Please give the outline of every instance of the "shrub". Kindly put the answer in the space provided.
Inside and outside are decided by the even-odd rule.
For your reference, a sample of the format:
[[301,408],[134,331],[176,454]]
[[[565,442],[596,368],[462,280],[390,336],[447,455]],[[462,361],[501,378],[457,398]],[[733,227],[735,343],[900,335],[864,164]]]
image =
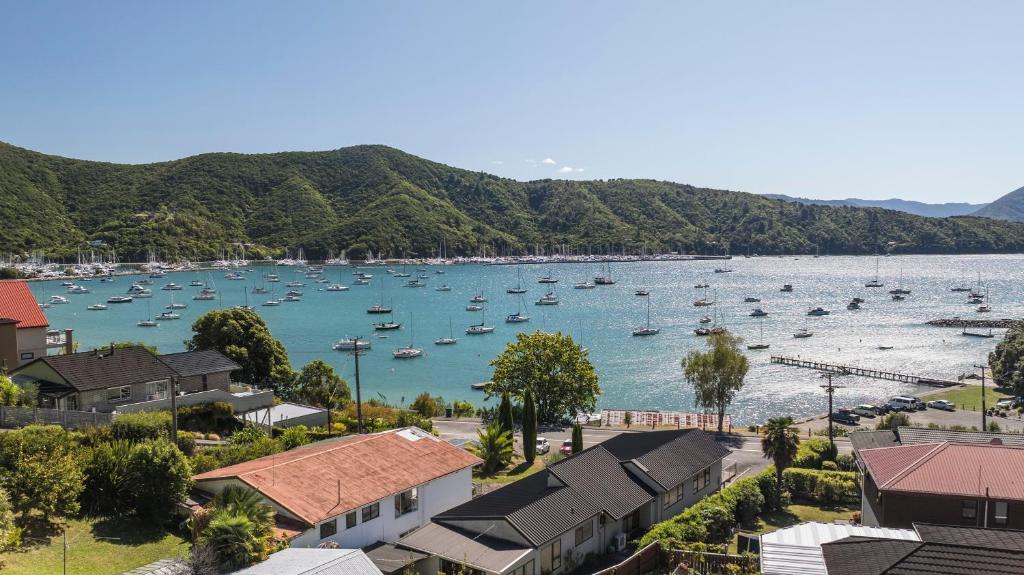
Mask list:
[[66,517],[76,514],[80,510],[79,496],[84,487],[81,458],[82,450],[76,445],[72,445],[70,434],[58,426],[32,425],[19,429],[0,434],[0,477],[15,510],[23,515],[33,510],[40,511],[45,521],[55,516]]
[[453,414],[455,418],[464,417],[468,417],[473,415],[475,410],[474,406],[469,401],[457,400],[453,404]]
[[22,537],[22,530],[15,525],[14,521],[14,517],[8,493],[0,486],[0,551],[5,551],[15,549],[20,546]]
[[[833,471],[823,471],[795,468],[789,468],[784,471],[784,480],[793,498],[814,502],[831,504],[843,502],[854,502],[859,500],[860,494],[855,480],[857,475],[851,472]],[[827,483],[820,487],[819,483]]]
[[746,478],[738,481],[731,488],[735,495],[735,505],[734,510],[735,522],[744,525],[752,525],[757,516],[761,513],[764,507],[766,499],[760,489],[757,478]]
[[133,444],[125,440],[119,440],[101,444],[92,449],[85,467],[85,488],[82,493],[82,504],[85,509],[93,513],[105,515],[115,515],[128,511],[133,501],[131,491],[133,487],[131,470],[129,464]]
[[857,487],[854,481],[834,476],[826,476],[820,478],[815,485],[813,493],[813,500],[819,503],[827,505],[831,505],[843,502],[853,501],[857,494]]
[[183,407],[177,408],[179,429],[224,435],[229,435],[243,427],[243,423],[236,418],[233,407],[225,402],[214,402],[214,403]]
[[823,461],[821,467],[822,470],[833,471],[838,471],[839,467],[835,461]]
[[284,449],[289,450],[312,442],[313,440],[310,436],[308,428],[304,425],[299,425],[292,427],[286,428],[280,436],[280,440]]
[[857,468],[855,460],[853,456],[849,454],[841,454],[837,456],[835,463],[840,471],[856,471]]
[[801,442],[793,462],[793,467],[803,468],[820,469],[824,461],[830,461],[835,459],[836,455],[836,451],[834,447],[827,439],[819,438],[812,438]]
[[156,522],[165,521],[172,513],[177,503],[184,498],[191,486],[192,470],[188,459],[176,446],[166,439],[159,439],[134,445],[128,462],[133,500],[133,508],[138,515]]
[[878,423],[876,429],[881,430],[890,430],[895,431],[898,427],[911,425],[910,417],[906,413],[900,412],[893,412],[883,416]]
[[445,411],[445,403],[443,398],[439,397],[432,397],[428,392],[423,392],[417,396],[408,408],[418,413],[424,418],[430,418],[436,416],[444,415]]
[[167,411],[155,411],[151,412],[126,413],[117,415],[110,426],[111,435],[114,439],[125,440],[131,442],[137,442],[155,439],[162,437],[169,438],[171,427],[171,414]]
[[783,508],[789,504],[789,493],[784,491],[781,497],[777,497],[779,487],[778,485],[774,466],[770,466],[754,477],[764,498],[763,511],[767,512],[780,510],[776,505],[776,501],[780,501]]
[[185,431],[178,431],[176,445],[186,456],[190,456],[194,454],[196,447],[196,439],[193,433]]

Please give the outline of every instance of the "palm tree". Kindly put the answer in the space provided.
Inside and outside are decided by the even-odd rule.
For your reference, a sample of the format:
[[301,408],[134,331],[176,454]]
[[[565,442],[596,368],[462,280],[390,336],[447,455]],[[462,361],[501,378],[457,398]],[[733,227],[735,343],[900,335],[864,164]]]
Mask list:
[[471,451],[484,461],[482,470],[485,475],[490,474],[504,466],[511,460],[513,453],[513,444],[511,433],[504,430],[500,423],[494,422],[484,429],[478,429],[478,445],[472,446]]
[[232,571],[251,564],[263,558],[263,544],[255,532],[258,526],[244,515],[233,515],[225,513],[218,513],[209,523],[200,540],[200,544],[212,553],[221,569],[225,571]]
[[776,488],[776,507],[781,509],[781,500],[783,489],[783,471],[792,464],[797,452],[800,440],[798,434],[793,428],[793,420],[789,417],[777,417],[769,419],[764,428],[764,436],[762,440],[762,452],[764,457],[772,459],[775,466],[777,483]]
[[274,522],[274,511],[272,507],[264,502],[262,496],[253,489],[236,486],[227,486],[214,498],[213,505],[218,513],[224,513],[230,515],[240,515],[245,517],[254,524],[256,536],[261,537],[272,535]]

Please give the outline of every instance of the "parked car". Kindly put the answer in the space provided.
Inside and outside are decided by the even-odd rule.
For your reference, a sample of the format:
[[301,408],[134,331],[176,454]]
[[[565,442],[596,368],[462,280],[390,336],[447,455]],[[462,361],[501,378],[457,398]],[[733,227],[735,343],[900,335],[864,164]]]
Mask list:
[[832,413],[832,420],[838,423],[841,423],[853,425],[858,423],[861,417],[850,410],[845,408],[842,408]]
[[914,411],[914,398],[902,396],[897,396],[890,399],[887,405],[893,411]]
[[546,438],[542,437],[538,437],[536,440],[536,454],[547,454],[550,450],[550,446],[549,442]]
[[928,402],[927,405],[930,409],[931,408],[948,411],[955,411],[955,404],[947,400],[943,400],[933,400]]
[[927,409],[927,405],[923,401],[916,397],[912,396],[907,397],[913,401],[913,409],[918,411]]
[[996,407],[1000,409],[1009,409],[1013,408],[1016,400],[1012,398],[1008,398],[997,401]]
[[567,455],[572,454],[572,439],[567,439],[562,442],[560,449],[560,453]]
[[866,417],[873,418],[877,415],[879,415],[879,408],[873,405],[867,404],[859,405],[852,410],[855,414]]

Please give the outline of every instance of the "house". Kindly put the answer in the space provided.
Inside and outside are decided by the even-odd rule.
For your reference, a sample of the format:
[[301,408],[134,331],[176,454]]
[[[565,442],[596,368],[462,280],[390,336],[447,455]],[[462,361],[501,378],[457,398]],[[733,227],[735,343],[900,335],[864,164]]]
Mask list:
[[240,370],[241,366],[218,351],[210,350],[190,351],[160,355],[160,359],[178,374],[177,390],[187,393],[192,393],[217,389],[228,391],[231,383],[230,375],[233,371]]
[[859,431],[850,434],[849,438],[855,455],[864,449],[926,443],[939,443],[943,442],[985,444],[989,443],[994,439],[998,439],[1003,445],[1011,445],[1024,447],[1024,435],[1013,433],[1002,433],[975,431],[924,428],[901,426],[895,430]]
[[894,529],[871,527],[847,523],[841,524],[833,523],[807,522],[760,535],[760,571],[762,575],[827,575],[822,549],[823,544],[849,537],[869,537],[882,540],[901,540],[918,541],[919,537],[915,531],[907,529]]
[[452,572],[460,564],[477,572],[501,575],[531,575],[568,573],[589,555],[601,555],[611,548],[622,549],[629,535],[675,515],[720,488],[722,460],[729,452],[710,435],[693,429],[636,433],[624,433],[553,464],[542,471],[436,515],[431,523],[403,537],[397,546],[431,555],[431,561],[419,564],[420,573]]
[[858,457],[862,472],[862,522],[867,526],[908,527],[917,522],[923,522],[980,527],[1024,528],[1024,448],[1004,445],[998,437],[989,444],[956,443],[950,442],[913,444],[860,450]]
[[360,549],[315,549],[287,548],[271,555],[263,562],[231,573],[230,575],[384,575]]
[[[240,367],[216,351],[190,352],[175,355],[171,363],[183,370],[184,375],[158,356],[141,346],[119,348],[111,347],[85,352],[39,357],[13,371],[12,375],[19,384],[31,383],[38,387],[41,407],[73,411],[113,412],[131,405],[153,401],[159,407],[161,401],[169,398],[172,380],[213,381],[220,385],[230,371]],[[190,389],[179,389],[179,393]]]
[[434,515],[469,501],[472,496],[472,468],[481,463],[480,459],[466,451],[453,446],[418,428],[410,427],[373,434],[352,436],[319,442],[274,455],[199,474],[194,477],[195,488],[207,495],[215,495],[230,485],[250,488],[258,492],[277,514],[283,537],[294,547],[314,547],[328,542],[346,548],[362,548],[378,542],[395,542],[405,534],[429,522]]
[[10,371],[33,360],[47,355],[47,330],[49,323],[26,282],[19,280],[0,281],[0,367]]
[[939,575],[962,574],[1013,574],[1024,573],[1024,532],[1012,530],[926,524],[914,524],[919,541],[854,536],[827,543],[821,546],[828,575]]

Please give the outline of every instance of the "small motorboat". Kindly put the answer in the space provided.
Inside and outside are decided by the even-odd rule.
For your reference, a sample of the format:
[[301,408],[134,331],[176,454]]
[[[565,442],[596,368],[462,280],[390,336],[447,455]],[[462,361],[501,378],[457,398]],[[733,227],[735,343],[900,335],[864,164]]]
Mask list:
[[68,304],[69,300],[66,297],[58,295],[52,295],[49,299],[49,303],[53,305],[57,305]]
[[410,347],[404,347],[393,350],[392,354],[395,359],[409,359],[413,358],[420,357],[423,353],[421,349]]
[[694,330],[695,335],[700,336],[708,336],[712,333],[710,328],[703,327],[699,327],[695,329]]
[[286,283],[286,287],[292,288],[303,287],[305,286],[305,283],[300,281],[291,281]]
[[131,303],[133,301],[133,297],[129,296],[111,296],[106,302],[112,304]]
[[483,307],[477,304],[468,304],[465,309],[468,311],[474,312],[476,311],[480,311],[484,308]]
[[890,345],[881,345],[877,346],[878,351],[879,350],[890,350],[894,348],[894,346]]
[[482,323],[472,325],[467,328],[465,333],[471,335],[483,334],[490,333],[495,331],[495,326],[488,326]]
[[762,308],[756,308],[752,310],[752,312],[748,315],[751,317],[764,317],[769,315],[767,311],[766,313]]
[[263,306],[268,307],[275,306],[279,306],[281,305],[281,301],[272,299],[268,300],[261,304]]
[[145,320],[140,320],[136,323],[138,327],[156,327],[160,324],[152,319],[147,319]]
[[188,307],[187,304],[181,303],[172,303],[166,306],[165,305],[165,309],[171,310],[180,309],[185,309]]
[[989,304],[982,304],[975,310],[979,313],[985,313],[993,311]]
[[301,300],[301,296],[296,295],[292,294],[288,294],[280,301],[287,302],[300,302]]
[[710,287],[709,284],[705,283],[701,284],[697,284],[693,287],[696,289],[704,289]]
[[550,284],[557,283],[558,279],[553,277],[549,275],[542,277],[538,279],[538,283],[545,284]]
[[900,294],[892,294],[891,297],[893,301],[903,301],[907,298],[904,295]]
[[325,287],[325,291],[333,292],[337,292],[348,291],[350,288],[341,284],[332,284]]
[[354,285],[367,285],[370,283],[368,279],[360,277],[354,280]]
[[761,298],[751,297],[746,297],[744,300],[745,303],[757,303],[761,302]]
[[446,284],[436,287],[434,291],[443,292],[447,292],[451,291],[451,287]]
[[536,305],[555,305],[559,304],[559,300],[557,296],[553,292],[549,292],[535,302]]
[[646,327],[638,327],[633,330],[632,333],[633,336],[644,336],[655,335],[660,333],[660,328]]
[[636,296],[643,297],[649,296],[649,291],[640,289],[642,290],[636,290],[635,293]]
[[367,314],[390,314],[392,311],[392,309],[388,307],[384,307],[383,305],[374,305],[367,309]]
[[793,334],[793,338],[808,338],[813,336],[813,332],[808,331],[806,328],[802,328]]
[[182,290],[184,287],[172,282],[162,286],[161,290],[166,291],[175,291]]
[[192,287],[202,287],[206,284],[200,280],[196,279],[197,280],[191,280],[189,285]]
[[166,311],[168,312],[163,312],[159,314],[156,318],[156,320],[176,320],[181,318],[181,315],[177,313],[170,311]]
[[574,289],[592,289],[597,286],[593,283],[588,282],[584,280],[583,282],[579,282],[574,285]]
[[808,310],[807,313],[808,316],[822,316],[829,315],[830,311],[825,309],[821,307],[815,307]]
[[699,323],[704,324],[710,323],[714,320],[710,317],[706,315],[699,320]]
[[443,337],[437,339],[434,341],[435,345],[453,345],[457,343],[457,338],[449,337]]
[[372,325],[376,331],[384,331],[397,330],[401,328],[401,324],[396,322],[381,322]]
[[89,289],[83,286],[73,285],[67,289],[67,293],[72,294],[84,294],[91,293]]
[[261,287],[254,287],[252,291],[252,293],[256,295],[260,295],[269,293],[269,290],[265,288]]
[[480,294],[479,294],[471,298],[470,302],[473,303],[483,303],[489,301],[485,297]]
[[793,292],[793,286],[790,284],[784,284],[780,290],[780,292],[787,292],[785,293]]
[[87,307],[88,310],[95,311],[100,311],[105,310],[109,307],[107,305],[99,303],[95,304],[92,304],[88,306]]
[[862,309],[860,305],[856,300],[849,302],[846,307],[846,309],[851,310],[857,310]]

